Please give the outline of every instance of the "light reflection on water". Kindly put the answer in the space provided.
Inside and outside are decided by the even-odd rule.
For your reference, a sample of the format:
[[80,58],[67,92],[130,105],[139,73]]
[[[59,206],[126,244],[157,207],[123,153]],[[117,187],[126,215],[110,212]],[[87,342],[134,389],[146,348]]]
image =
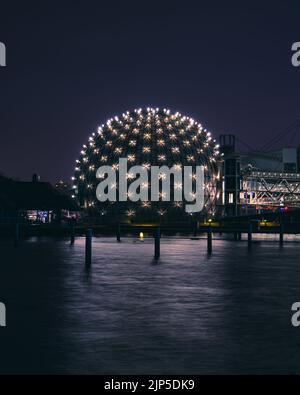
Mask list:
[[74,246],[70,246],[68,240],[30,239],[14,249],[9,241],[0,242],[1,255],[0,272],[0,300],[6,303],[8,314],[8,327],[0,330],[0,372],[7,373],[181,374],[225,373],[300,373],[300,329],[291,327],[291,305],[300,299],[300,265],[298,260],[300,244],[288,241],[282,249],[277,242],[263,241],[253,243],[252,251],[248,251],[246,242],[214,240],[212,257],[207,257],[205,240],[174,239],[162,239],[160,262],[153,261],[153,241],[146,239],[144,243],[131,239],[124,239],[120,244],[111,238],[94,238],[92,267],[86,271],[84,264],[84,238],[78,238]]

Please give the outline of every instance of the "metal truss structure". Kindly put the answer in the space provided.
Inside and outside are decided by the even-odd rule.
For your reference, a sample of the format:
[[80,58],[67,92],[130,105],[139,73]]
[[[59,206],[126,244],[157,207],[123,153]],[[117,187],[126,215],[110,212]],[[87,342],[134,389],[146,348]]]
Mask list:
[[270,206],[277,207],[281,206],[294,207],[300,207],[300,173],[269,172],[263,172],[253,171],[244,175],[242,181],[242,188],[240,198],[241,204],[246,204],[264,206]]

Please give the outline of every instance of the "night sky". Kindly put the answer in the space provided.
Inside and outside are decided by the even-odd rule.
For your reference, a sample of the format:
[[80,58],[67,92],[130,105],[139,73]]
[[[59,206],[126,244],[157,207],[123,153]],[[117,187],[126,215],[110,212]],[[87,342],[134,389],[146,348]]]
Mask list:
[[[0,173],[28,181],[34,172],[41,174],[41,179],[53,182],[59,179],[69,181],[81,147],[96,127],[110,117],[131,109],[148,106],[168,108],[199,120],[216,138],[222,133],[231,133],[255,148],[259,148],[284,128],[300,117],[300,69],[291,65],[291,45],[300,39],[300,5],[295,2],[249,2],[248,7],[245,2],[179,1],[111,1],[65,2],[45,1],[36,3],[7,1],[0,2],[0,40],[7,45],[7,67],[0,67]],[[283,144],[290,143],[287,137]]]

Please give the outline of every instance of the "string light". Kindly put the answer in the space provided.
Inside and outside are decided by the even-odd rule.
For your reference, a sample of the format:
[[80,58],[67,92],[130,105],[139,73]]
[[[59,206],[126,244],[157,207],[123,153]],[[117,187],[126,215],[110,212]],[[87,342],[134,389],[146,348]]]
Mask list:
[[129,154],[127,158],[129,162],[131,162],[135,161],[135,155],[133,154]]
[[135,210],[131,209],[130,209],[126,211],[126,215],[130,217],[134,216],[135,214]]
[[158,160],[161,161],[165,161],[166,160],[166,156],[163,154],[159,155],[158,156]]
[[132,173],[127,173],[126,176],[127,179],[130,180],[134,178],[134,174]]
[[178,208],[182,208],[182,202],[176,201],[174,203],[174,207]]

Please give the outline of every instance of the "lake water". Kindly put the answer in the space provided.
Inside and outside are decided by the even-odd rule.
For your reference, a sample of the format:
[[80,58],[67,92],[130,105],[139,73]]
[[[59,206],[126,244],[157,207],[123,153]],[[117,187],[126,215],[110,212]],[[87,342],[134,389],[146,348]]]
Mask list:
[[214,240],[212,257],[206,255],[206,240],[174,239],[161,239],[161,260],[157,263],[153,261],[153,241],[149,239],[142,243],[132,239],[124,239],[120,244],[111,238],[94,238],[92,267],[86,271],[84,264],[84,238],[78,238],[72,247],[67,240],[43,239],[31,238],[14,249],[10,240],[0,241],[0,301],[7,305],[7,328],[0,328],[0,373],[77,374],[251,374],[300,373],[300,328],[291,327],[291,305],[300,299],[300,242],[287,241],[281,249],[277,241],[256,241],[249,253],[246,242]]

